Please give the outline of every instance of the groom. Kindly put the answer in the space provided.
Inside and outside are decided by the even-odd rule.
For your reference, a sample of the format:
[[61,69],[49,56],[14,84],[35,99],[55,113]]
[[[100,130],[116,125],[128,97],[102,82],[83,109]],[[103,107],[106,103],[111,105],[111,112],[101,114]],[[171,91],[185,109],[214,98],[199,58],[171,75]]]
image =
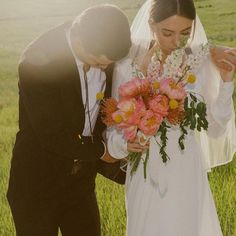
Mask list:
[[131,46],[130,33],[128,19],[120,9],[112,5],[100,5],[86,10],[71,23],[66,23],[50,30],[32,42],[23,53],[19,66],[19,127],[13,152],[11,167],[9,186],[7,195],[16,228],[17,236],[56,236],[59,228],[64,236],[100,236],[100,230],[99,213],[94,190],[96,173],[99,172],[105,176],[119,183],[124,183],[125,173],[120,172],[120,164],[107,153],[105,144],[102,138],[104,127],[99,116],[100,98],[110,96],[111,88],[112,64],[127,55]]

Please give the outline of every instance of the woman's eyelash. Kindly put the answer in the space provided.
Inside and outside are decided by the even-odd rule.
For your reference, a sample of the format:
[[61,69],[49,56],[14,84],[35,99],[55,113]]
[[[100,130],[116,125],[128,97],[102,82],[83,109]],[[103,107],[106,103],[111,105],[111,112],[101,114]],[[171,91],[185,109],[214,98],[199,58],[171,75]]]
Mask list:
[[173,34],[171,33],[167,33],[163,32],[163,35],[169,37],[167,36],[171,36]]
[[189,35],[191,33],[189,32],[186,32],[182,33],[182,35]]
[[[163,32],[163,35],[167,37],[171,36],[173,34],[171,33],[167,33]],[[185,32],[180,34],[186,36],[190,34],[190,32]]]

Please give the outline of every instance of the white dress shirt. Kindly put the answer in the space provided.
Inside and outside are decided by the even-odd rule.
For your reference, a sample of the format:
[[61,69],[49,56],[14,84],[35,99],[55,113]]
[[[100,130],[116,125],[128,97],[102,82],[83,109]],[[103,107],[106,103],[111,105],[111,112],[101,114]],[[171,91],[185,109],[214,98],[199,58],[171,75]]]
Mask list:
[[[89,71],[87,73],[88,91],[89,99],[89,114],[90,112],[92,130],[94,129],[99,111],[100,103],[100,101],[97,101],[96,97],[97,93],[101,92],[105,92],[106,84],[106,74],[99,68],[91,67]],[[67,31],[66,32],[67,40],[76,61],[76,62],[80,76],[80,82],[81,86],[82,98],[84,106],[85,106],[86,102],[86,93],[83,67],[84,63],[76,56],[73,50],[70,38],[70,30],[69,30]],[[84,129],[82,135],[85,136],[91,136],[88,114],[88,109],[86,106],[86,111]]]

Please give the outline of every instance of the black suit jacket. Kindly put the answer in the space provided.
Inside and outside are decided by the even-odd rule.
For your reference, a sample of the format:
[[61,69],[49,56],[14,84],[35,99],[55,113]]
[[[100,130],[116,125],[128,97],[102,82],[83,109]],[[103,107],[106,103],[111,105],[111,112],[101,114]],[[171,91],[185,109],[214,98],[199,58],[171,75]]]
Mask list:
[[[105,128],[101,121],[100,116],[98,117],[94,131],[94,143],[91,143],[90,139],[81,140],[78,135],[82,136],[85,120],[85,116],[81,93],[80,78],[75,60],[66,39],[66,31],[71,24],[67,23],[55,28],[43,34],[29,45],[26,49],[19,64],[19,131],[17,135],[13,152],[12,173],[17,172],[21,167],[38,175],[41,180],[45,181],[45,176],[49,176],[52,172],[56,176],[69,175],[75,159],[96,163],[96,171],[119,183],[124,183],[126,174],[119,170],[119,163],[109,165],[99,159],[104,152],[104,146],[102,142],[102,132]],[[111,87],[112,65],[106,71],[107,80],[105,96],[110,96]],[[54,183],[51,178],[50,182]]]

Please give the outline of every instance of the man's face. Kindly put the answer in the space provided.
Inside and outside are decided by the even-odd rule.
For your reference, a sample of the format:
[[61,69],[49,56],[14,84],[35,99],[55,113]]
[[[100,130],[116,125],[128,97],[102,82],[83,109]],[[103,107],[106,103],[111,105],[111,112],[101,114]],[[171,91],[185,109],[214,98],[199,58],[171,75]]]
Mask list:
[[81,61],[86,64],[90,66],[91,67],[100,68],[101,70],[105,70],[108,66],[108,65],[113,63],[114,61],[111,60],[104,55],[101,55],[97,56],[90,53],[85,50],[82,44],[82,43],[77,40],[75,45],[75,42],[74,45],[72,44],[74,51]]
[[105,70],[108,66],[109,65],[114,62],[112,61],[105,56],[103,55],[97,56],[91,55],[93,54],[88,54],[86,58],[84,58],[86,64],[90,65],[92,67],[100,68],[101,70]]

